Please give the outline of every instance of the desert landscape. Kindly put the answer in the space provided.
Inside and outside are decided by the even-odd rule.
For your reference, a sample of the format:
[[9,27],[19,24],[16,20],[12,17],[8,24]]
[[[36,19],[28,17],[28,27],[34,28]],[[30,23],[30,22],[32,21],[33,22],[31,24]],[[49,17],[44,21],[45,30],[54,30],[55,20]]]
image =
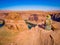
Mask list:
[[[7,10],[9,11],[5,10],[0,10],[0,19],[4,21],[4,25],[1,27],[0,28],[0,45],[60,45],[60,11],[11,11]],[[52,20],[52,24],[50,25],[52,25],[52,29],[50,30],[46,30],[42,27],[40,27],[45,25],[41,25],[45,23],[46,19],[47,14],[48,15],[50,15]],[[30,29],[28,28],[28,24],[24,21],[26,20],[31,23],[34,24],[36,24],[36,26],[34,26]],[[42,26],[39,26],[40,25]]]

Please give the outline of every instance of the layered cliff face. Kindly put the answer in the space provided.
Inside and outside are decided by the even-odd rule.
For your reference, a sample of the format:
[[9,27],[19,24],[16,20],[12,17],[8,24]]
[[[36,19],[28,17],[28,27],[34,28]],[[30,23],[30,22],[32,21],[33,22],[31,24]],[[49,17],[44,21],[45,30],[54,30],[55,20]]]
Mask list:
[[59,22],[60,22],[60,13],[54,13],[56,14],[51,14],[52,20]]
[[[5,22],[4,26],[1,28],[0,29],[0,45],[60,45],[60,13],[52,12],[36,11],[21,11],[17,12],[13,11],[4,11],[0,12],[0,19],[4,20]],[[51,31],[48,31],[41,27],[35,26],[37,27],[33,27],[30,29],[29,30],[27,25],[29,24],[26,24],[24,20],[27,20],[32,23],[35,24],[39,25],[40,24],[44,24],[44,23],[46,19],[46,17],[49,13],[50,14],[52,18],[52,24],[55,29],[53,30],[55,31],[49,30]]]
[[[51,15],[51,19],[52,19],[52,25],[54,28],[59,29],[59,25],[60,25],[59,21],[60,22],[60,12],[57,11],[57,12],[54,12],[52,11],[52,12],[44,12],[44,11],[19,11],[19,12],[18,11],[0,11],[0,19],[5,20],[5,25],[4,26],[6,26],[8,29],[10,29],[10,30],[22,30],[22,29],[19,28],[28,29],[28,27],[24,20],[28,20],[30,22],[34,24],[40,25],[39,24],[44,24],[46,20],[46,17],[49,14]],[[24,25],[23,27],[22,25]],[[26,26],[26,28],[24,28]],[[18,26],[19,25],[19,26]],[[44,26],[43,26],[44,27]],[[10,28],[11,28],[11,29]],[[24,30],[23,30],[24,31]]]
[[[48,13],[47,12],[42,12],[42,11],[26,11],[25,13],[24,11],[20,11],[21,12],[7,11],[7,12],[3,11],[0,12],[0,17],[2,19],[5,20],[5,26],[9,29],[9,28],[13,28],[11,30],[18,30],[18,27],[19,29],[22,30],[22,29],[20,29],[21,27],[25,29],[24,26],[23,27],[21,26],[23,23],[26,26],[28,25],[24,22],[24,20],[28,20],[30,22],[34,23],[34,24],[38,24],[41,23],[45,21],[45,18]],[[29,27],[26,27],[26,29]],[[17,26],[18,24],[19,26]],[[24,22],[24,23],[23,22]],[[20,27],[21,26],[21,27]],[[19,27],[20,27],[20,28]]]

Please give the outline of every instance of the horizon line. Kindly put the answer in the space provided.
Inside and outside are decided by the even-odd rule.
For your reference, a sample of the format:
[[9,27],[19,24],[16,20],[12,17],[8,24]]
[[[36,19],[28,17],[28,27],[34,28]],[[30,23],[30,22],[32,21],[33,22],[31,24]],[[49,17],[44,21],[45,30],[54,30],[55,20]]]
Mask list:
[[37,5],[33,6],[34,5],[30,6],[13,6],[2,8],[0,8],[0,10],[6,10],[19,11],[28,11],[32,10],[45,11],[49,11],[56,10],[60,10],[60,8],[56,7],[46,6],[35,6]]

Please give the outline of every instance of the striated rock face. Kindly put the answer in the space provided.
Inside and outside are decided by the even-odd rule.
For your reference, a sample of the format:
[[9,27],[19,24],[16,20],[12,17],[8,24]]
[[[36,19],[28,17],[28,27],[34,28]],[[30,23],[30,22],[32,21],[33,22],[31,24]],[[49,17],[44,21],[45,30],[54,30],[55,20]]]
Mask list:
[[32,14],[31,16],[30,14],[29,20],[33,21],[35,21],[33,20],[38,21],[38,15],[36,14]]
[[60,22],[60,13],[54,13],[56,14],[51,14],[52,20],[59,22]]
[[1,19],[0,20],[0,27],[4,26],[5,22],[5,20]]

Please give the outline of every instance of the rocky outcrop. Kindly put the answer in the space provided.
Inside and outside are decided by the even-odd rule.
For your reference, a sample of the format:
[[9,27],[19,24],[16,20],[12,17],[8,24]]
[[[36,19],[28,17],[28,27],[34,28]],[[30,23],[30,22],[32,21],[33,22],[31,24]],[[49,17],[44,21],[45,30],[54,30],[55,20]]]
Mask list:
[[60,22],[60,13],[56,13],[54,14],[50,14],[52,18],[52,20],[59,22]]

